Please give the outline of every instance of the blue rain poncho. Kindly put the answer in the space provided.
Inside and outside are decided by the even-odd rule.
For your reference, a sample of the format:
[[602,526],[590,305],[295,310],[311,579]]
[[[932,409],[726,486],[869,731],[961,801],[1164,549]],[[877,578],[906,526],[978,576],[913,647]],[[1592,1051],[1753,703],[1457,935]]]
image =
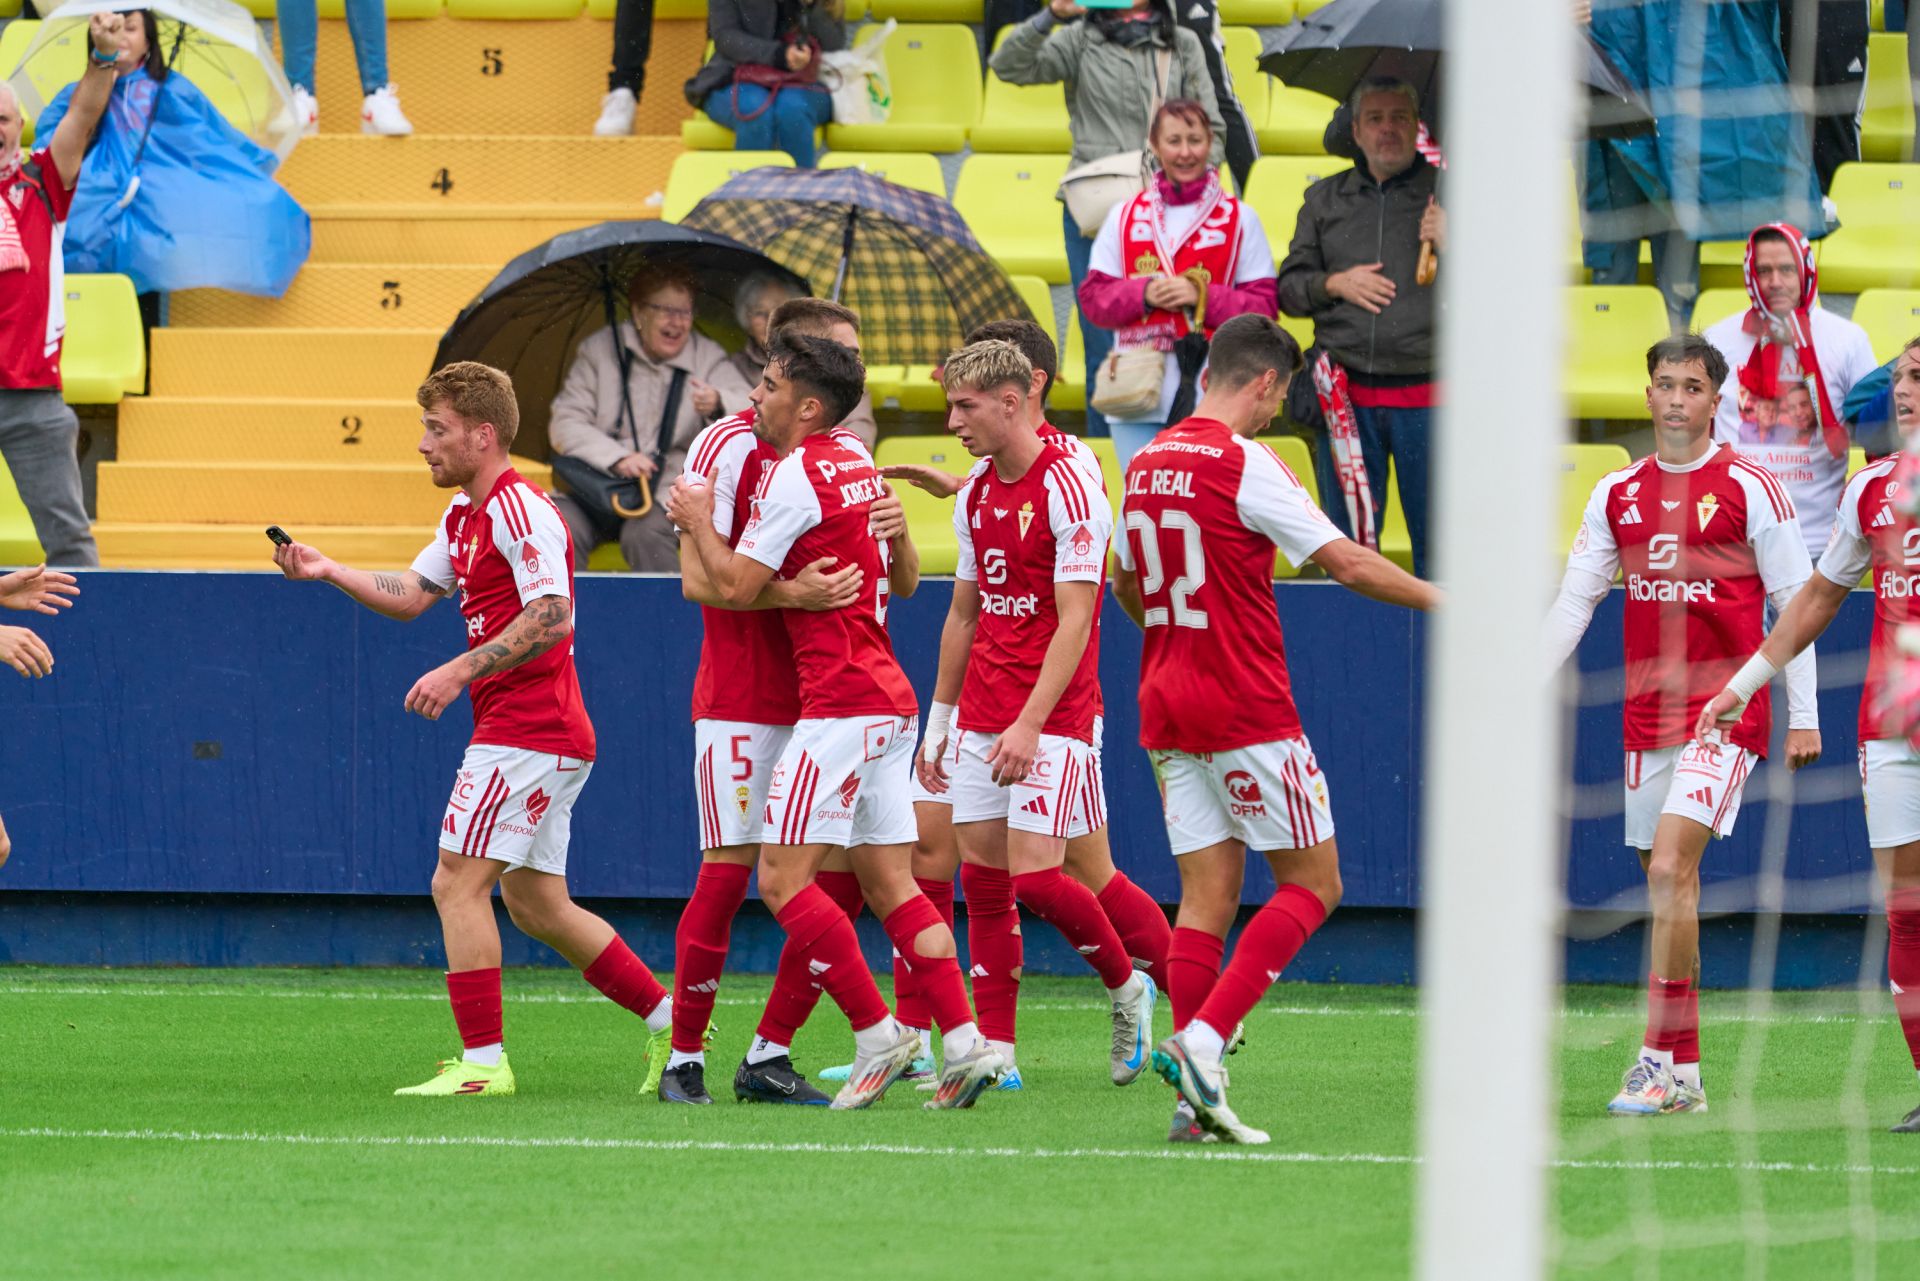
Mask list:
[[[68,272],[126,274],[139,292],[215,287],[262,296],[282,296],[310,252],[310,217],[273,177],[278,157],[238,132],[191,82],[177,72],[158,84],[142,68],[119,78],[84,163],[66,229],[65,267]],[[56,95],[35,125],[42,146],[69,109],[72,85]],[[138,164],[140,187],[126,209],[118,206],[130,183],[148,118],[158,111]]]

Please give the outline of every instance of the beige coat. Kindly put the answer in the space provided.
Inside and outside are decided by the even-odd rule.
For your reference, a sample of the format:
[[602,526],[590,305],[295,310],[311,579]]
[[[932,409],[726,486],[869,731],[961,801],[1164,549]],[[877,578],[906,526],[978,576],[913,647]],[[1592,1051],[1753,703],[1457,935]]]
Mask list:
[[[582,340],[560,391],[552,403],[549,430],[552,449],[606,470],[630,453],[653,454],[673,369],[680,368],[719,391],[723,414],[746,408],[750,391],[717,343],[694,331],[679,354],[670,362],[658,363],[645,353],[633,323],[623,320],[619,331],[630,353],[630,389],[634,434],[631,438],[621,412],[619,367],[610,329],[602,329]],[[673,433],[659,474],[651,479],[657,493],[679,476],[687,447],[709,420],[695,409],[690,387],[684,388]]]

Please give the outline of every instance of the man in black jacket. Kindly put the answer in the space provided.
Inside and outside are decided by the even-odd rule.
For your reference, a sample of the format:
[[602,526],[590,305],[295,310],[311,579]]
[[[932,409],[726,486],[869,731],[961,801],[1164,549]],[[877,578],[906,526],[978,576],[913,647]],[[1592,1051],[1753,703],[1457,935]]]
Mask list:
[[[1438,172],[1417,150],[1418,100],[1411,85],[1385,78],[1364,81],[1352,96],[1353,135],[1362,157],[1357,165],[1308,187],[1291,244],[1277,276],[1281,310],[1315,321],[1316,346],[1344,376],[1344,387],[1320,395],[1323,418],[1349,414],[1356,426],[1376,528],[1385,502],[1389,456],[1397,470],[1400,505],[1411,537],[1414,573],[1426,577],[1430,414],[1436,401],[1435,382],[1437,291],[1415,280],[1423,241],[1444,252],[1447,218],[1436,200]],[[1343,531],[1356,538],[1325,426],[1315,456],[1323,506]]]

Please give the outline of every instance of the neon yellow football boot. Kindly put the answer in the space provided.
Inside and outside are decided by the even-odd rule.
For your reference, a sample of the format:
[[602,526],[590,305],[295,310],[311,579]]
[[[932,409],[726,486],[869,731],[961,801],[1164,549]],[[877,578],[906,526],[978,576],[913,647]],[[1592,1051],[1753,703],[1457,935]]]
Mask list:
[[491,1067],[458,1059],[441,1061],[437,1075],[419,1085],[397,1089],[395,1096],[513,1095],[516,1091],[516,1080],[504,1053],[499,1064]]
[[[647,1063],[647,1073],[640,1092],[644,1097],[657,1097],[658,1089],[672,1050],[672,1028],[670,1024],[657,1033],[650,1033],[645,1055]],[[705,1031],[703,1048],[710,1047],[718,1028],[710,1021]]]

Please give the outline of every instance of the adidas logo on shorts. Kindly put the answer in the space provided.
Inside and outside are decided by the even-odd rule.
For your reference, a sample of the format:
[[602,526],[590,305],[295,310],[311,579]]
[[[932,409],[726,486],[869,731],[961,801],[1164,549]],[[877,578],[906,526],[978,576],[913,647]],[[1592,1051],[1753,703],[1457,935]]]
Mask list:
[[1704,807],[1711,808],[1714,804],[1711,790],[1707,788],[1701,788],[1687,795],[1689,800]]
[[1050,817],[1050,811],[1044,795],[1039,795],[1020,807],[1021,812],[1034,814],[1041,817]]

